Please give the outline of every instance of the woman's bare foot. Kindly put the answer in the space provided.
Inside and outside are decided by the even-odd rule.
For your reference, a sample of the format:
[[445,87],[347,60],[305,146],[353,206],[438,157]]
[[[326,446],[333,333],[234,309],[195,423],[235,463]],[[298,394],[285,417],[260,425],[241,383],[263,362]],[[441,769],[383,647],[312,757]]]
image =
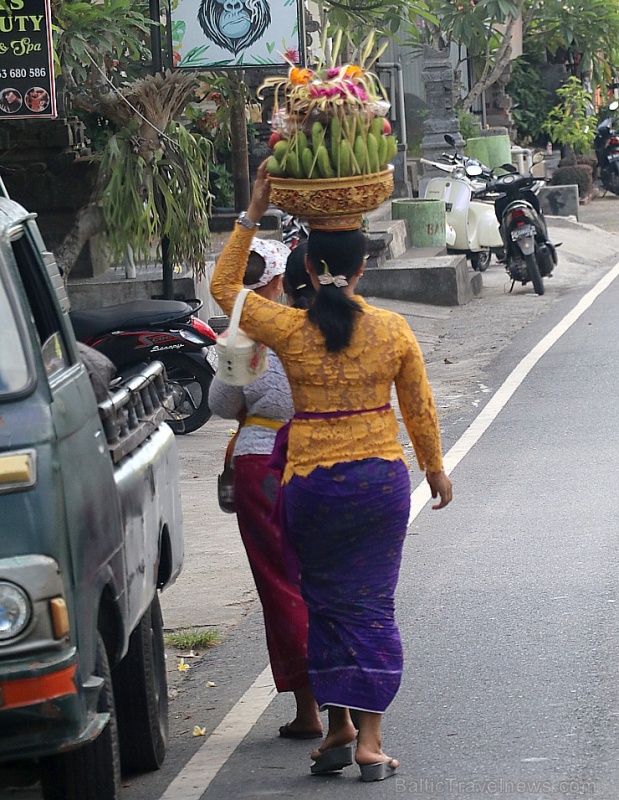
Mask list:
[[316,736],[322,736],[323,731],[323,727],[317,704],[315,700],[310,685],[294,691],[296,706],[296,716],[294,720],[283,727],[294,736],[295,733],[310,733]]
[[321,738],[323,734],[323,728],[320,719],[313,720],[309,723],[296,717],[293,721],[279,727],[279,733],[282,738],[301,739]]
[[346,746],[351,744],[355,740],[357,732],[350,718],[348,708],[332,707],[329,710],[329,730],[319,749],[311,753],[311,758],[315,760],[325,751],[333,748]]
[[350,729],[343,729],[333,733],[329,732],[318,749],[311,753],[311,758],[314,759],[318,758],[322,752],[329,749],[346,746],[355,741],[356,731],[352,723]]
[[380,728],[382,715],[378,713],[360,711],[358,715],[359,721],[359,733],[357,746],[355,756],[356,763],[360,766],[374,764],[378,764],[384,762],[389,764],[394,771],[399,766],[399,762],[384,753],[382,749],[382,741]]
[[385,754],[381,749],[377,751],[373,748],[364,748],[360,745],[358,745],[355,754],[355,760],[358,765],[363,765],[374,764],[382,762],[390,763],[394,769],[399,767],[399,761]]

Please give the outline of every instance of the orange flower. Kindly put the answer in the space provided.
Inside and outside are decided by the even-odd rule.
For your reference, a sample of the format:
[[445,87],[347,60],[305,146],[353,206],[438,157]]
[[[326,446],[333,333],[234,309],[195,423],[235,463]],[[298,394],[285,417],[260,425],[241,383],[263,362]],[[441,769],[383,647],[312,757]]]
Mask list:
[[356,65],[347,65],[344,75],[345,77],[353,80],[356,78],[360,77],[363,73],[362,69]]
[[306,68],[293,67],[290,71],[290,75],[289,78],[291,83],[297,85],[301,85],[309,83],[313,79],[314,75],[312,71]]

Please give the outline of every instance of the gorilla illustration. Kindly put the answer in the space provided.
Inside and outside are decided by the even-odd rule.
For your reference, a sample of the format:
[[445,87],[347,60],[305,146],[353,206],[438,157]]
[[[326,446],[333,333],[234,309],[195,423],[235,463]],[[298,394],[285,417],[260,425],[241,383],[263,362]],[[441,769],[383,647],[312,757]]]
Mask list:
[[271,21],[270,10],[266,0],[202,0],[198,14],[200,24],[206,36],[218,45],[236,55],[248,47],[261,37]]

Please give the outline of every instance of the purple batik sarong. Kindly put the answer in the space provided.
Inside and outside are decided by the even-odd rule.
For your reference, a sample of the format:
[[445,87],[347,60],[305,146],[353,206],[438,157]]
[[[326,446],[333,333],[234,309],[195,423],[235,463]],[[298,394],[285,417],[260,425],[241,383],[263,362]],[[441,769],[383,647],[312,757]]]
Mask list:
[[308,662],[312,689],[320,707],[337,706],[382,713],[392,701],[399,687],[402,673],[402,646],[394,614],[394,595],[397,583],[410,506],[410,484],[407,466],[402,462],[372,458],[314,470],[308,477],[294,476],[284,488],[283,496],[288,536],[298,556],[301,572],[301,591],[309,611]]

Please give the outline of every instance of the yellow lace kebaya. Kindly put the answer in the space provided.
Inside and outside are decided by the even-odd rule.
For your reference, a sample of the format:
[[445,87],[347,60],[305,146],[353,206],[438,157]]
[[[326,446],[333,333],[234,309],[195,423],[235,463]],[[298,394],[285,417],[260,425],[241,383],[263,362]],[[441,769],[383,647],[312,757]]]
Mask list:
[[[421,469],[437,472],[442,469],[441,441],[437,415],[420,348],[407,323],[400,315],[371,306],[358,296],[354,297],[364,312],[358,315],[350,345],[341,352],[327,352],[321,331],[309,321],[305,310],[293,309],[268,300],[250,291],[244,304],[240,325],[246,334],[264,343],[278,354],[290,382],[295,410],[299,412],[325,412],[379,409],[390,402],[391,385],[395,383],[400,409]],[[287,464],[282,481],[288,482],[293,475],[307,476],[317,467],[330,467],[338,463],[375,457],[390,461],[405,460],[402,447],[398,441],[398,424],[393,408],[331,419],[293,420],[290,432]],[[211,284],[211,293],[226,314],[230,315],[237,295],[241,289],[253,231],[237,224],[216,265]]]

